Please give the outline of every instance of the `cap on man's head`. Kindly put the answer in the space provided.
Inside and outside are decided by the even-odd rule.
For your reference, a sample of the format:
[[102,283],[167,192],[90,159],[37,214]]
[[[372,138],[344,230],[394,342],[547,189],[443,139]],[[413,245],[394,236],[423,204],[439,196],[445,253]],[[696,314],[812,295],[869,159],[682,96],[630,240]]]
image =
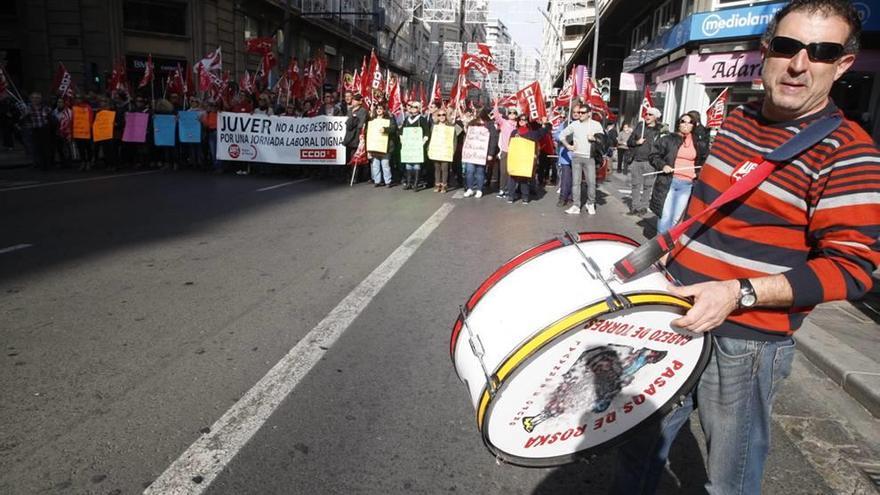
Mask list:
[[660,118],[662,115],[661,111],[656,108],[652,107],[647,110],[647,114],[652,115],[657,118]]

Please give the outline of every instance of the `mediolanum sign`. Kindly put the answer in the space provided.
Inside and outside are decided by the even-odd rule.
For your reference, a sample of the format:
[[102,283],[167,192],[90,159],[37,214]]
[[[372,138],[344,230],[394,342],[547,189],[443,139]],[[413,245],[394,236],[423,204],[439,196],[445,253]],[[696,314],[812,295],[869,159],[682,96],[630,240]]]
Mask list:
[[695,14],[692,19],[690,40],[703,40],[707,39],[741,37],[761,35],[766,29],[772,19],[774,14],[783,7],[786,3],[769,3],[750,7]]

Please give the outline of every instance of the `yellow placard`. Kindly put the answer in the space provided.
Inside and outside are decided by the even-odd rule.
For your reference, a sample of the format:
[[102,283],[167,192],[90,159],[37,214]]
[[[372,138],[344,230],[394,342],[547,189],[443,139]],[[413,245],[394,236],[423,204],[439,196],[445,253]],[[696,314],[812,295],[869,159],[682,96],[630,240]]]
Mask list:
[[432,131],[428,149],[428,156],[430,160],[445,162],[453,162],[455,148],[454,144],[455,132],[455,127],[450,125],[435,124]]
[[533,174],[535,158],[536,143],[534,141],[520,137],[512,137],[509,144],[507,159],[507,171],[510,176],[531,178]]
[[91,139],[91,124],[89,116],[89,108],[80,106],[72,106],[73,124],[72,130],[74,139]]
[[93,137],[94,142],[98,142],[113,139],[113,134],[115,117],[116,111],[102,110],[96,114],[93,126]]
[[389,119],[377,119],[372,120],[367,123],[366,138],[367,152],[387,153],[388,149],[388,135],[382,133],[383,129],[387,128],[390,123]]

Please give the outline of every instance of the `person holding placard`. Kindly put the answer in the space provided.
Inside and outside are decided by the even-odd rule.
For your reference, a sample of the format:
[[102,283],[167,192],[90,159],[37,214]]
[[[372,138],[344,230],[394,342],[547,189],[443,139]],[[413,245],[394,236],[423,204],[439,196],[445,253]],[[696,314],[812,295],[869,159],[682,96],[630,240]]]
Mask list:
[[115,171],[118,165],[118,150],[114,136],[114,132],[116,113],[111,103],[110,99],[105,96],[100,96],[98,100],[99,104],[99,109],[95,117],[92,131],[96,158],[100,155],[104,162],[104,168],[110,171]]
[[62,168],[69,168],[71,160],[75,159],[75,147],[72,140],[72,112],[64,98],[59,98],[56,103],[56,107],[52,114],[53,120],[55,124],[55,151],[58,155]]
[[449,120],[447,110],[442,108],[434,111],[434,124],[432,128],[430,142],[428,150],[429,158],[434,161],[435,179],[435,185],[434,192],[447,193],[449,168],[454,158],[456,139],[464,129],[458,125],[452,125]]
[[478,116],[469,122],[462,151],[462,162],[466,170],[466,190],[464,197],[474,197],[478,199],[482,197],[485,180],[486,163],[494,160],[497,153],[498,133],[487,109],[483,109]]
[[421,104],[416,101],[410,101],[407,106],[408,114],[404,119],[400,127],[401,143],[401,160],[404,170],[403,184],[405,189],[412,189],[418,192],[419,175],[424,158],[425,145],[428,141],[430,134],[430,127],[427,120],[421,113]]
[[367,124],[367,146],[368,156],[371,160],[371,173],[375,188],[383,185],[383,177],[385,187],[392,187],[392,178],[390,160],[395,148],[393,137],[397,134],[397,126],[395,120],[388,115],[385,103],[380,102],[373,105],[373,117]]
[[[511,131],[508,153],[508,170],[510,174],[508,182],[508,189],[507,200],[508,204],[513,204],[516,199],[517,188],[524,205],[528,205],[531,198],[531,184],[534,173],[540,142],[547,134],[547,129],[537,122],[533,121],[529,122],[524,114],[519,118],[527,120],[526,126],[521,126]],[[530,162],[529,172],[521,173],[514,170],[513,163],[526,162]],[[514,146],[515,138],[521,138],[532,142],[529,148]],[[526,151],[530,156],[519,156]]]
[[94,117],[94,112],[90,104],[84,100],[83,95],[76,95],[72,109],[73,117],[73,127],[72,132],[75,144],[80,161],[79,171],[90,170],[94,162],[94,151],[91,139],[91,129]]

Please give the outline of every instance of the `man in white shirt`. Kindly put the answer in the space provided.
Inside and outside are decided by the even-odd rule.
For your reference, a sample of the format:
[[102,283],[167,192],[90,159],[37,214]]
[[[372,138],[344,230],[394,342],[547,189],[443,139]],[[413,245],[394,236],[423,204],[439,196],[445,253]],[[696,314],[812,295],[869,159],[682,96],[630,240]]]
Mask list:
[[[596,191],[596,167],[591,155],[591,144],[594,140],[595,134],[604,132],[601,124],[591,118],[591,111],[587,105],[581,105],[575,109],[573,117],[578,119],[567,126],[559,135],[558,141],[571,152],[572,162],[572,193],[573,205],[564,212],[570,214],[581,214],[581,185],[582,177],[586,174],[587,186],[587,201],[585,207],[589,214],[595,214]],[[573,144],[569,144],[569,136],[573,137]]]

